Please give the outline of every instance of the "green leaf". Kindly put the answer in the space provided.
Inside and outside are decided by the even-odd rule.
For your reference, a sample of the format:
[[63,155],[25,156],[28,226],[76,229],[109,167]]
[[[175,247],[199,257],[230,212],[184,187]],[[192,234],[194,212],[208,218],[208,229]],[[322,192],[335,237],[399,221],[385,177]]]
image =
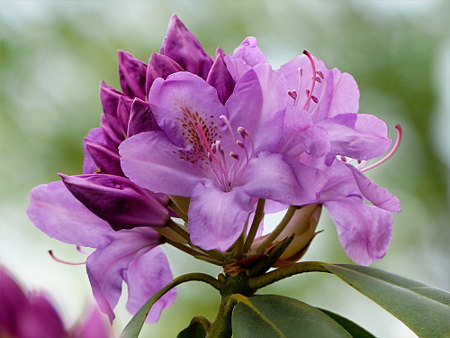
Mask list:
[[323,312],[341,325],[352,337],[357,338],[376,338],[372,334],[352,321],[340,315],[330,311],[320,308],[316,308]]
[[245,297],[241,295],[234,295],[232,296],[237,302],[232,314],[232,327],[233,337],[238,338],[246,338],[250,337],[267,338],[284,337],[288,338],[315,337],[353,337],[335,321],[321,311],[302,302],[287,297],[272,295],[266,295],[250,297]]
[[147,316],[149,312],[152,307],[162,296],[175,287],[183,283],[191,281],[198,281],[206,283],[212,286],[217,289],[220,289],[220,284],[217,280],[210,276],[206,274],[200,273],[189,273],[176,278],[152,296],[140,309],[133,317],[121,333],[120,338],[134,338],[138,337]]
[[206,333],[201,323],[197,322],[191,322],[189,326],[182,331],[177,335],[177,338],[202,338],[206,337]]
[[450,293],[400,276],[377,269],[356,265],[340,265],[324,264],[325,268],[359,291],[373,300],[403,322],[420,337],[430,338],[450,336]]

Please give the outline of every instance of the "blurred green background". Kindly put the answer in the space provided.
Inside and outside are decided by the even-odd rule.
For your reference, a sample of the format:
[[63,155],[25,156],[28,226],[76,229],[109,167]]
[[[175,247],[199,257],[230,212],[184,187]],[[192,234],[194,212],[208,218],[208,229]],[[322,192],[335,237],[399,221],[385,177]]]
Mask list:
[[[395,157],[367,175],[401,198],[403,212],[395,216],[392,245],[385,258],[374,266],[449,290],[450,286],[449,168],[450,164],[450,92],[449,1],[161,1],[150,2],[130,1],[0,1],[1,64],[0,167],[0,262],[13,271],[28,288],[47,290],[63,313],[67,324],[72,324],[91,299],[91,292],[83,266],[73,267],[55,263],[46,252],[51,248],[60,257],[74,262],[85,258],[72,247],[50,239],[32,226],[25,214],[29,192],[34,186],[57,179],[56,173],[76,174],[81,172],[82,154],[82,137],[92,128],[98,125],[101,112],[98,90],[100,79],[118,88],[116,49],[127,50],[146,62],[152,51],[158,51],[171,14],[176,13],[199,39],[211,55],[218,46],[230,53],[247,35],[254,35],[274,66],[278,67],[305,49],[334,67],[350,73],[357,79],[361,93],[360,112],[376,114],[388,122],[394,137],[394,123],[400,123],[404,131],[404,142]],[[311,274],[291,278],[263,291],[290,296],[340,313],[353,319],[380,337],[414,337],[413,333],[388,313],[331,275]],[[180,286],[178,299],[156,325],[146,325],[143,337],[174,337],[195,315],[202,314],[212,319],[218,304],[219,297],[207,286],[193,284]],[[315,239],[305,259],[342,263],[350,262],[339,245],[335,229],[324,212],[320,226],[325,231]],[[175,276],[197,270],[216,275],[220,270],[179,254],[169,248],[168,252]],[[117,308],[116,332],[120,332],[131,316],[124,310],[124,296]]]

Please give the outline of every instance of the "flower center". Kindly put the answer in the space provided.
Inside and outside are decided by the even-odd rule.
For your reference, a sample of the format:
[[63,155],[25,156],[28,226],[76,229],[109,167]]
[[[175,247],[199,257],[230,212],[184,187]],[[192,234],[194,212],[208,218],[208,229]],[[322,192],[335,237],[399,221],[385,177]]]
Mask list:
[[234,186],[238,186],[245,171],[248,166],[250,161],[254,154],[254,144],[252,139],[244,127],[239,127],[235,130],[241,139],[236,139],[235,134],[226,116],[222,115],[219,117],[225,124],[233,142],[237,147],[233,150],[226,152],[222,144],[221,140],[217,139],[212,142],[208,139],[202,125],[195,125],[199,140],[208,161],[209,166],[209,171],[213,173],[220,187],[225,191],[230,191]]

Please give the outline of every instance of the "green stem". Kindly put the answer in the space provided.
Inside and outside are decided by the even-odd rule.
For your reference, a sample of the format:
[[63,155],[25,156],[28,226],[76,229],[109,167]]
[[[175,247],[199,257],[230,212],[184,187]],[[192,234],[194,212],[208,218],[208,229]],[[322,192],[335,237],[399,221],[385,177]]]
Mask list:
[[170,208],[174,210],[177,215],[185,222],[189,221],[188,220],[188,218],[186,214],[172,201],[170,201],[168,205]]
[[273,242],[281,233],[285,228],[291,219],[294,213],[300,207],[294,206],[290,206],[287,211],[283,218],[279,224],[273,232],[259,245],[257,249],[256,248],[257,253],[263,253],[267,246]]
[[199,251],[181,243],[176,242],[166,238],[166,242],[171,245],[180,250],[198,259],[206,261],[216,265],[222,266],[224,261],[215,259],[209,256],[205,253],[201,251]]
[[248,284],[251,289],[256,290],[271,284],[282,279],[298,274],[309,272],[329,272],[324,266],[326,263],[314,261],[308,262],[302,262],[282,267],[260,276],[249,279]]
[[257,231],[260,223],[264,217],[264,215],[265,199],[258,199],[257,207],[256,210],[254,218],[249,232],[247,237],[243,248],[243,252],[245,253],[248,251],[256,236]]
[[211,324],[210,329],[207,334],[206,338],[230,338],[232,334],[231,329],[231,315],[233,308],[237,301],[230,295],[223,295],[221,301],[218,312],[215,319]]
[[179,235],[188,241],[190,241],[190,236],[188,232],[179,224],[175,222],[171,219],[169,219],[169,221],[167,223],[167,227],[171,229]]
[[133,317],[121,333],[120,338],[134,338],[138,337],[147,316],[149,312],[152,307],[162,296],[175,287],[183,283],[191,281],[200,281],[208,284],[212,286],[216,289],[220,291],[222,288],[222,284],[216,279],[206,274],[202,273],[189,273],[176,278],[160,290],[149,299]]

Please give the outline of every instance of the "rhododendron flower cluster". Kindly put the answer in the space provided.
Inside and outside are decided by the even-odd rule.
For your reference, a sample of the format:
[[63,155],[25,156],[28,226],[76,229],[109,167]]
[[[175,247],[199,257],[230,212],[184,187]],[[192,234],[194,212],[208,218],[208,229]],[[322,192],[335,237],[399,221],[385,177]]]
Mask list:
[[[173,16],[159,53],[153,53],[147,64],[119,50],[119,76],[121,91],[101,83],[100,94],[104,112],[99,128],[92,129],[84,141],[85,157],[82,175],[71,176],[60,174],[62,180],[39,186],[33,190],[28,215],[35,225],[50,236],[64,242],[96,249],[87,258],[87,271],[98,305],[113,320],[123,281],[128,284],[129,294],[127,308],[134,313],[150,297],[173,278],[161,244],[167,243],[197,258],[222,266],[226,272],[240,271],[265,256],[278,252],[266,267],[254,273],[263,273],[271,267],[294,263],[303,255],[314,237],[322,206],[326,208],[336,226],[340,242],[351,259],[360,264],[366,265],[383,257],[391,241],[392,213],[401,211],[399,200],[370,180],[364,173],[386,159],[367,166],[368,161],[385,154],[392,147],[386,123],[373,115],[358,113],[359,90],[352,76],[337,69],[329,69],[324,62],[305,51],[278,69],[273,69],[253,37],[247,37],[230,55],[218,48],[215,57],[209,57],[199,42],[177,17]],[[262,236],[264,214],[285,210],[287,214],[273,233]],[[173,288],[152,307],[148,320],[157,321],[161,310],[173,302],[176,293]],[[401,137],[401,130],[398,126],[399,137],[388,157],[396,150]]]

